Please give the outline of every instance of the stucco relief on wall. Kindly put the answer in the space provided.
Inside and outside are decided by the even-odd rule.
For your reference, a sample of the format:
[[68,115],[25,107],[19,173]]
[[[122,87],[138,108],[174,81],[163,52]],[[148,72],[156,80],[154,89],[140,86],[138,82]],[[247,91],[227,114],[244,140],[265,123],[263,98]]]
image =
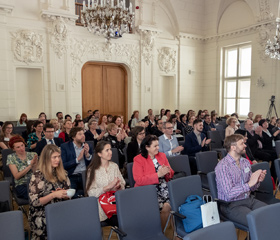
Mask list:
[[12,50],[14,54],[14,58],[19,61],[22,62],[29,63],[42,62],[43,60],[43,36],[31,30],[19,30],[16,32],[11,33],[13,39],[12,40]]
[[148,30],[141,30],[142,36],[142,56],[143,56],[145,61],[147,65],[151,65],[150,64],[153,58],[153,52],[154,44],[154,40],[157,35],[157,32]]
[[83,40],[71,39],[71,51],[70,55],[71,59],[71,65],[72,87],[74,88],[79,84],[80,80],[82,64],[88,61],[97,59],[99,60],[111,62],[118,62],[125,63],[130,69],[134,80],[134,84],[139,87],[140,87],[139,73],[140,69],[139,63],[140,61],[140,55],[139,46],[134,44],[116,43],[112,43],[96,42],[88,40]]
[[165,72],[166,73],[172,72],[175,71],[176,59],[176,50],[173,49],[168,47],[164,47],[160,49],[158,49],[158,62],[160,70]]
[[61,58],[66,52],[68,48],[68,31],[67,26],[63,18],[58,17],[60,18],[56,18],[52,23],[52,27],[50,31],[50,39],[51,45],[58,58]]

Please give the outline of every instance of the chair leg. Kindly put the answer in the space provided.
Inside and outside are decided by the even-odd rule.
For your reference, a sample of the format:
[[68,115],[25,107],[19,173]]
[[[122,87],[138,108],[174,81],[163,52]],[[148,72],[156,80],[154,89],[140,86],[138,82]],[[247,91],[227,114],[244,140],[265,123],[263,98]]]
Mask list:
[[[113,229],[111,227],[110,233],[108,237],[108,240],[110,240],[112,235]],[[117,235],[118,237],[118,234]]]
[[171,216],[172,215],[171,212],[170,212],[166,223],[163,231],[164,235],[165,233],[165,232],[169,223]]

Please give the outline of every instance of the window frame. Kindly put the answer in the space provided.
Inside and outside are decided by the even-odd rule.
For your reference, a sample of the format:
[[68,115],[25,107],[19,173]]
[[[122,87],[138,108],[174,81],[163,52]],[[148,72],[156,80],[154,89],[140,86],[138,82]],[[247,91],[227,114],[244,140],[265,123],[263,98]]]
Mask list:
[[[249,42],[241,44],[228,46],[222,49],[222,102],[222,111],[224,115],[227,114],[226,107],[227,107],[226,102],[227,99],[235,99],[235,112],[241,117],[245,117],[248,115],[241,115],[240,113],[240,109],[239,100],[245,99],[249,99],[249,112],[250,110],[250,105],[251,89],[252,67],[252,43],[250,42]],[[251,68],[250,75],[243,76],[239,76],[241,69],[240,60],[241,62],[241,55],[240,53],[242,48],[247,48],[245,47],[250,47],[251,49]],[[232,77],[226,77],[227,65],[227,57],[228,59],[227,52],[232,49],[237,49],[236,76]],[[239,91],[240,81],[247,81],[249,80],[250,82],[249,97],[242,97],[239,95]],[[231,82],[235,82],[236,86],[235,93],[235,97],[227,97],[226,94],[226,82]]]

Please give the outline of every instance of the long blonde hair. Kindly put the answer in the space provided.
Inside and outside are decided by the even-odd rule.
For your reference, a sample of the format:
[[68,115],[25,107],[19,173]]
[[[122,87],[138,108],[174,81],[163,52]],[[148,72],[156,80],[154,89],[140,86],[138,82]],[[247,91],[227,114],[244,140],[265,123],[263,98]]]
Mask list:
[[[39,165],[38,163],[38,168],[42,173],[47,181],[54,183],[58,181],[62,182],[67,180],[67,176],[66,172],[63,166],[62,160],[60,158],[59,166],[54,169],[52,168],[51,163],[51,158],[52,154],[56,152],[60,154],[61,152],[59,148],[56,145],[50,144],[44,147],[42,152],[40,156]],[[53,172],[54,170],[56,173],[55,175]]]

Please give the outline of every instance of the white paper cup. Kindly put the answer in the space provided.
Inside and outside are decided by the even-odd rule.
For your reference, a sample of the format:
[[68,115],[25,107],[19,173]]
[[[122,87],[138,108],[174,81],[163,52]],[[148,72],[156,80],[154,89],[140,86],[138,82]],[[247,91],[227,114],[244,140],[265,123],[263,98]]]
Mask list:
[[68,189],[67,191],[67,195],[70,199],[71,198],[75,195],[76,190],[74,189]]

